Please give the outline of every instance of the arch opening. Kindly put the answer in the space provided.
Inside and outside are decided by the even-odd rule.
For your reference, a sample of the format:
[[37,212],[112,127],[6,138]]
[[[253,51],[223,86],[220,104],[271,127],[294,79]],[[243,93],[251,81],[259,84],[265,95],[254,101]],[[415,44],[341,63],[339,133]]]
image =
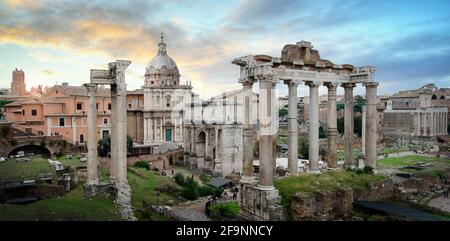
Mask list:
[[37,145],[33,145],[29,144],[31,145],[25,145],[18,147],[17,147],[9,152],[8,155],[8,156],[15,155],[20,151],[22,151],[26,154],[32,154],[30,153],[36,154],[40,154],[44,157],[46,158],[50,158],[51,157],[51,153],[50,150],[45,147],[44,147]]

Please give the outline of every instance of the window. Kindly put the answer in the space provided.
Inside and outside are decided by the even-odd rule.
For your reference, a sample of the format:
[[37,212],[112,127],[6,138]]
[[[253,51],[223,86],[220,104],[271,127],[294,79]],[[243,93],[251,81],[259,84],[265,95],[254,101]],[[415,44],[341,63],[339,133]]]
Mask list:
[[77,103],[77,110],[82,110],[82,103]]
[[111,110],[112,108],[111,103],[108,103],[108,110]]
[[104,124],[108,124],[108,119],[106,118],[104,118]]
[[154,81],[151,81],[151,84],[154,84]]
[[37,110],[33,109],[32,112],[32,116],[36,116],[37,114]]
[[84,135],[82,134],[80,134],[79,142],[82,143],[84,143]]
[[99,103],[96,103],[96,110],[99,110]]
[[22,114],[25,115],[25,110],[22,110]]
[[65,118],[59,118],[59,126],[65,126]]
[[130,103],[128,103],[128,108],[131,108],[132,106],[132,104]]
[[170,107],[170,99],[166,99],[166,107]]

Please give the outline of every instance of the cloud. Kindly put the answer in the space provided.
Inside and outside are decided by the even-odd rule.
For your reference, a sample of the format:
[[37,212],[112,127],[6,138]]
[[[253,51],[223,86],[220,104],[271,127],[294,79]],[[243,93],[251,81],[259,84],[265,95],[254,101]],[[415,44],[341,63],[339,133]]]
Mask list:
[[43,69],[42,71],[41,69],[41,73],[44,75],[49,77],[54,75],[54,72],[51,70],[47,69]]
[[[27,48],[31,57],[38,61],[39,69],[48,69],[48,64],[67,64],[89,68],[105,68],[108,60],[121,59],[131,59],[133,63],[129,70],[129,78],[132,83],[143,83],[144,66],[156,52],[156,45],[159,40],[160,32],[164,32],[168,46],[168,53],[177,63],[183,79],[191,81],[203,97],[217,94],[226,89],[240,88],[237,79],[239,74],[238,67],[230,63],[233,58],[249,54],[267,54],[279,57],[284,44],[296,42],[303,39],[311,42],[320,51],[321,56],[338,64],[349,63],[356,65],[374,65],[378,67],[377,76],[381,82],[396,81],[400,89],[410,79],[436,79],[448,77],[450,27],[445,24],[449,19],[448,13],[441,13],[442,4],[408,3],[409,9],[404,9],[402,3],[381,3],[374,1],[318,1],[313,3],[302,1],[243,0],[235,4],[227,4],[219,15],[203,8],[212,4],[201,1],[178,1],[167,3],[159,1],[122,1],[112,3],[106,0],[82,1],[25,1],[11,0],[0,2],[0,45],[12,43]],[[64,81],[65,72],[55,74]],[[423,15],[417,14],[426,10]]]

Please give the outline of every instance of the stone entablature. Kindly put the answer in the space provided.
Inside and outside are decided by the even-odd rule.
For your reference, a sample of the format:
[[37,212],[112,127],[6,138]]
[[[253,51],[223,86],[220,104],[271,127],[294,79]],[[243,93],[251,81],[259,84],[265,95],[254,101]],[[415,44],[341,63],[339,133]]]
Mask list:
[[[302,46],[310,46],[299,41],[297,49],[289,45],[292,50],[285,52],[286,46],[283,50],[281,58],[272,57],[267,55],[249,55],[235,59],[231,62],[241,66],[240,83],[251,80],[257,80],[265,76],[269,76],[274,80],[291,80],[296,82],[309,81],[315,82],[320,84],[325,82],[329,82],[339,84],[346,82],[359,83],[370,82],[374,81],[374,73],[376,69],[372,66],[356,67],[348,64],[338,65],[334,64],[327,60],[319,59],[318,54],[315,58],[303,53],[312,50]],[[290,57],[286,57],[287,52],[296,52],[292,55],[302,58],[298,59]]]

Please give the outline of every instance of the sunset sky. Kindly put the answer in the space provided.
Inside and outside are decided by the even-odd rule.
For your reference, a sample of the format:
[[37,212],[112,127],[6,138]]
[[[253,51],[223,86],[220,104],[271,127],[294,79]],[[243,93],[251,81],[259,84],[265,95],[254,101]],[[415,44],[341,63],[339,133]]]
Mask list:
[[[39,84],[51,86],[57,83],[67,82],[72,85],[80,85],[89,81],[89,69],[94,68],[107,68],[107,63],[121,58],[133,61],[126,74],[128,89],[136,89],[143,85],[143,77],[147,62],[154,56],[161,32],[165,35],[168,53],[177,63],[181,74],[182,83],[191,81],[195,92],[204,98],[241,87],[237,82],[239,75],[238,67],[230,63],[233,58],[251,54],[264,54],[280,56],[283,45],[303,40],[311,41],[315,49],[319,50],[322,58],[328,59],[337,64],[349,63],[357,66],[372,65],[377,67],[376,78],[380,83],[379,93],[393,93],[403,89],[413,89],[432,82],[441,87],[450,87],[450,1],[369,1],[296,1],[256,0],[208,1],[204,0],[144,1],[48,1],[26,0],[0,0],[0,88],[9,87],[12,70],[17,67],[25,71],[27,87]],[[299,86],[300,95],[307,94],[307,86]],[[357,87],[356,94],[364,93],[363,87]],[[279,84],[280,93],[286,92],[286,87]],[[326,88],[321,88],[321,92],[325,94]]]

